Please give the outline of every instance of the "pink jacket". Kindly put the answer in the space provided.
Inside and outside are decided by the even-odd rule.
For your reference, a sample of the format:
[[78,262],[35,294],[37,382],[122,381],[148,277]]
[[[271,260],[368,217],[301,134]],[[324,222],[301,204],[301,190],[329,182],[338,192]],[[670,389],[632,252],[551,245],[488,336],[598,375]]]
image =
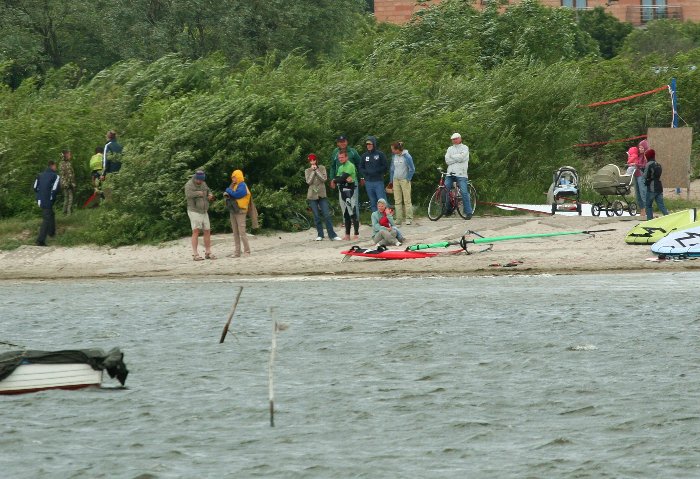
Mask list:
[[638,159],[636,164],[637,168],[635,172],[635,177],[643,176],[643,172],[646,166],[647,161],[643,153],[647,150],[649,150],[649,146],[648,141],[645,139],[639,143],[638,150]]

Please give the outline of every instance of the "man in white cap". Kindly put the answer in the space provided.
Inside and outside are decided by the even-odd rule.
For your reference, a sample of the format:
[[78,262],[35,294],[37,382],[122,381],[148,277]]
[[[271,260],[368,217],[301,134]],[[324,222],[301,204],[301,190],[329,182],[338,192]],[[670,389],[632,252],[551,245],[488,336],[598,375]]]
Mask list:
[[[469,149],[466,145],[462,144],[462,137],[458,132],[451,135],[452,145],[446,150],[445,159],[447,166],[447,175],[445,179],[445,185],[448,192],[452,189],[455,178],[462,193],[464,210],[467,219],[471,219],[472,215],[472,210],[468,187],[468,175]],[[452,213],[448,209],[447,214]]]

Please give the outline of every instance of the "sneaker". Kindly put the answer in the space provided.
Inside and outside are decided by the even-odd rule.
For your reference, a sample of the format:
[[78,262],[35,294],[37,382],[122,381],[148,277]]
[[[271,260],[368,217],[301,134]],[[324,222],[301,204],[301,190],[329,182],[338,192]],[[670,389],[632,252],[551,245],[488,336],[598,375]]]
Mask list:
[[397,246],[401,246],[403,244],[399,241],[396,241],[395,245]]
[[381,243],[377,243],[374,248],[374,249],[378,249],[383,246],[382,245]]
[[411,225],[412,224],[412,220],[406,220],[405,224],[407,225]]
[[323,239],[323,237],[319,236],[317,237],[316,237],[315,241],[322,241]]
[[331,241],[342,241],[342,238],[338,237],[340,236],[336,236],[332,238]]
[[36,244],[36,245],[41,247],[45,247],[49,246],[44,242],[41,242],[37,241]]
[[468,215],[466,215],[466,220],[470,220],[472,219],[472,215],[470,214]]

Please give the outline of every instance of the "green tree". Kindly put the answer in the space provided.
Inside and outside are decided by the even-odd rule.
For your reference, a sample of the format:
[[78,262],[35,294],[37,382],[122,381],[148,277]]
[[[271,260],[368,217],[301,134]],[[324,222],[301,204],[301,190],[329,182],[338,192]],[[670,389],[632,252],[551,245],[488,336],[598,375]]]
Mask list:
[[664,19],[649,22],[645,29],[636,29],[627,37],[623,47],[626,54],[641,56],[657,54],[667,58],[679,53],[688,51],[700,45],[700,25],[690,22],[684,23],[673,20]]
[[633,30],[633,26],[628,23],[619,21],[616,17],[606,12],[603,7],[597,7],[591,10],[581,10],[577,15],[579,25],[581,29],[589,34],[598,43],[600,54],[604,59],[610,59],[617,55],[621,50],[625,39]]

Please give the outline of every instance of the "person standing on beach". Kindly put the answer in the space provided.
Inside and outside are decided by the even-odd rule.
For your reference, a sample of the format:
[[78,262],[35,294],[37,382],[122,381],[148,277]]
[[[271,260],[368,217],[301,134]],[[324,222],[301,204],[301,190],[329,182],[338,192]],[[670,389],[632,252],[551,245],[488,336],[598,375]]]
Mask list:
[[[191,224],[192,234],[191,238],[192,256],[194,261],[201,261],[204,259],[216,259],[211,250],[211,239],[210,222],[208,214],[209,203],[214,200],[214,196],[205,182],[205,173],[201,170],[197,170],[190,180],[185,185],[185,194],[187,202],[187,211]],[[203,233],[205,250],[205,256],[203,259],[198,252],[198,239],[200,229]]]
[[42,211],[42,221],[36,243],[37,246],[47,246],[46,241],[47,234],[50,237],[55,236],[56,231],[55,216],[53,206],[58,192],[60,188],[60,177],[56,172],[57,166],[54,160],[49,161],[46,169],[36,177],[33,187],[35,192],[38,205]]
[[385,196],[384,176],[388,169],[386,157],[384,153],[378,149],[376,136],[368,136],[366,142],[366,150],[361,157],[359,172],[361,177],[365,179],[365,187],[370,203],[370,207],[373,212],[377,211],[377,200]]
[[639,207],[639,213],[642,217],[646,216],[645,210],[646,208],[646,196],[647,186],[646,188],[644,173],[647,163],[645,152],[650,149],[648,141],[644,138],[638,145],[636,169],[634,177],[636,201]]
[[61,187],[64,197],[63,211],[64,215],[70,215],[72,212],[72,208],[76,186],[74,169],[71,163],[72,155],[71,150],[66,149],[62,151],[62,159],[59,168],[59,175],[61,179]]
[[241,243],[243,246],[243,255],[250,255],[250,249],[247,237],[246,226],[246,218],[252,195],[247,185],[244,180],[244,173],[240,170],[234,170],[231,176],[231,184],[225,191],[224,195],[226,199],[226,203],[229,210],[230,218],[234,239],[234,257],[241,257]]
[[665,206],[663,198],[663,186],[661,181],[662,169],[661,165],[655,160],[655,152],[652,148],[645,152],[647,163],[645,170],[645,184],[647,185],[646,200],[646,216],[647,220],[653,219],[653,212],[652,205],[655,200],[658,207],[664,216],[670,214]]
[[307,196],[307,201],[313,213],[317,234],[316,241],[322,241],[324,237],[324,233],[322,219],[325,224],[329,239],[333,241],[337,241],[341,240],[334,231],[326,191],[325,183],[327,180],[327,175],[325,167],[317,164],[317,156],[312,153],[308,155],[310,167],[305,170],[305,180],[308,185]]
[[396,142],[391,145],[392,153],[392,160],[390,168],[390,177],[389,188],[393,189],[396,211],[396,224],[400,224],[404,220],[406,225],[411,225],[413,218],[413,210],[411,198],[411,183],[415,170],[414,162],[408,150],[404,149],[404,142]]
[[356,187],[357,181],[357,172],[354,165],[348,158],[347,153],[341,152],[339,155],[339,161],[340,165],[337,169],[337,176],[333,178],[333,182],[338,186],[339,194],[339,203],[344,220],[345,232],[344,240],[350,240],[351,222],[354,229],[354,240],[359,239],[359,222],[357,214],[358,190]]
[[[340,154],[344,154],[355,167],[356,171],[359,171],[361,157],[356,149],[348,146],[348,140],[345,135],[341,135],[336,138],[336,147],[331,155],[331,164],[329,172],[329,176],[331,179],[330,185],[331,189],[335,189],[336,185],[333,180],[338,174],[338,169],[340,165],[339,156]],[[364,178],[359,178],[359,181],[354,184],[355,190],[356,190],[354,194],[357,200],[355,203],[355,215],[359,223],[360,214],[359,203],[359,187],[365,185]]]
[[[469,148],[462,143],[462,136],[458,133],[454,133],[451,137],[452,145],[446,150],[445,159],[447,166],[447,174],[445,178],[445,187],[448,192],[452,189],[455,179],[461,191],[463,199],[463,205],[467,220],[472,219],[472,210],[468,186]],[[453,211],[447,211],[450,215]]]

